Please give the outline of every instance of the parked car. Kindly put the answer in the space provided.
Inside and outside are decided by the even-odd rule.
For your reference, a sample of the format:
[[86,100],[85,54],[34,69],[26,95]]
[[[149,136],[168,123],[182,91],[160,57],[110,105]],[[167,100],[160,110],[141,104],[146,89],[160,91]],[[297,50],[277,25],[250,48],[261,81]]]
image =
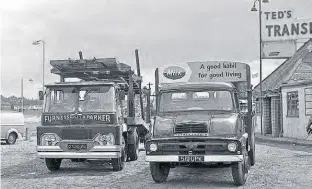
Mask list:
[[1,118],[1,141],[5,141],[6,143],[11,145],[14,144],[19,137],[19,136],[23,137],[25,132],[24,116],[23,113],[19,112],[12,112],[14,111],[6,112],[2,111],[0,112]]

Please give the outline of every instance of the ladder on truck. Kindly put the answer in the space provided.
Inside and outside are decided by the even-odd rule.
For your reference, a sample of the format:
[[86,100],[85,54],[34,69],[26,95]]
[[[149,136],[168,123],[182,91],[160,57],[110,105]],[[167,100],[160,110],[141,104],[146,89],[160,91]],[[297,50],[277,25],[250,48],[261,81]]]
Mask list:
[[70,59],[66,60],[51,60],[50,63],[53,67],[51,73],[55,74],[60,76],[62,82],[64,82],[66,78],[77,78],[86,81],[105,81],[116,82],[122,84],[126,84],[124,89],[127,93],[131,87],[136,95],[141,93],[140,82],[142,82],[142,78],[136,75],[129,65],[123,63],[119,63],[115,58],[102,58],[98,59],[94,58],[94,59],[85,60],[87,59],[73,60]]
[[[113,82],[119,84],[120,88],[125,91],[128,96],[128,114],[125,120],[128,126],[135,126],[138,128],[139,134],[142,137],[146,135],[149,131],[149,121],[147,120],[144,121],[143,105],[141,104],[141,117],[135,117],[135,102],[134,97],[136,94],[140,95],[140,104],[142,101],[142,92],[141,88],[142,76],[136,75],[129,65],[122,63],[118,62],[115,58],[106,58],[82,59],[82,56],[80,52],[80,59],[76,60],[69,59],[67,60],[51,60],[50,63],[53,67],[51,73],[55,74],[60,76],[60,81],[64,83],[66,78],[75,78],[80,79],[84,81],[94,81]],[[140,68],[138,67],[138,73]]]

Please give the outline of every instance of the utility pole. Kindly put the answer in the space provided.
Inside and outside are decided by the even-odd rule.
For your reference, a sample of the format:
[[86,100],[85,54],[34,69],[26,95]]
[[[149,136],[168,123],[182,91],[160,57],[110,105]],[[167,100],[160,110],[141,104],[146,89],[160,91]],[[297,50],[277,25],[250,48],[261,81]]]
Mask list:
[[251,11],[257,11],[255,4],[258,1],[259,5],[259,9],[258,13],[259,17],[259,52],[260,70],[260,117],[261,131],[261,135],[263,135],[263,100],[262,82],[262,17],[261,19],[262,13],[262,3],[268,3],[269,1],[267,0],[255,0],[252,8]]
[[21,80],[21,107],[22,111],[21,109],[22,113],[24,113],[24,102],[23,89],[23,77]]
[[151,94],[151,85],[152,85],[149,81],[148,85],[148,89],[147,100],[148,105],[147,103],[147,109],[146,107],[147,115],[146,113],[147,117],[148,118],[146,118],[148,122],[149,123],[150,123],[151,113],[151,102],[150,98]]
[[263,101],[262,82],[262,18],[261,20],[262,12],[262,7],[261,9],[262,5],[261,0],[257,1],[259,2],[259,24],[260,32],[259,36],[260,42],[259,41],[260,51],[259,50],[260,57],[260,109],[261,107],[260,112],[261,128],[261,135],[263,135],[263,109],[262,105]]
[[[139,93],[140,97],[140,101],[141,113],[143,120],[145,119],[143,108],[143,101],[141,91],[141,87],[142,83],[140,79],[139,83],[140,95]],[[137,72],[138,76],[141,77],[140,66],[138,51],[136,48],[135,53],[136,60]]]
[[41,42],[43,46],[42,63],[42,90],[44,93],[44,86],[45,80],[44,82],[45,78],[45,41],[43,40],[39,40],[35,41],[31,44],[35,45],[39,45]]

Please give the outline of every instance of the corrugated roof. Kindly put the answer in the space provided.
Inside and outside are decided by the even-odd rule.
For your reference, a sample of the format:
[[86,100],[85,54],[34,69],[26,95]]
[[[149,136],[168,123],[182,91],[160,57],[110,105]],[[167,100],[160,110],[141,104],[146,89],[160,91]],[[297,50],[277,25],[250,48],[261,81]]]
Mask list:
[[[300,63],[311,61],[310,56],[307,55],[311,53],[309,48],[312,46],[312,38],[311,38],[299,48],[295,54],[290,58],[285,61],[262,81],[262,91],[273,90],[278,88],[283,84],[297,80],[300,80],[308,78],[312,78],[312,65],[308,64],[303,64],[303,65]],[[253,95],[258,96],[260,96],[260,86],[259,84],[254,88],[253,93]]]

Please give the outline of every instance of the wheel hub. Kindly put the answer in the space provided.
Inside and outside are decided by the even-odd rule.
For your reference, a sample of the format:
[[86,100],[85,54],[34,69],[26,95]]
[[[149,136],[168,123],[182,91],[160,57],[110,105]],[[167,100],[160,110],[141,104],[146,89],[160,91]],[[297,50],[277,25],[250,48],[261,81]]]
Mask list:
[[14,136],[10,134],[8,138],[9,142],[13,142],[14,140]]

